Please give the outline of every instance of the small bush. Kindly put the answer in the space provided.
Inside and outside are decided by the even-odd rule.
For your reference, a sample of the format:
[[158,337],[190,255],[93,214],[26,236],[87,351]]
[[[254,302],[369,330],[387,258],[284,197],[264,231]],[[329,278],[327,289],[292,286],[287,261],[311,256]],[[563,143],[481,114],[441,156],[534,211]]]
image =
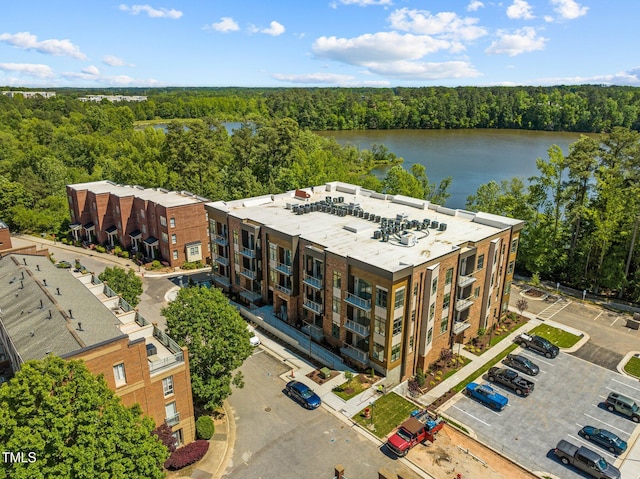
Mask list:
[[431,387],[435,386],[436,382],[433,380],[432,379],[429,383],[429,384]]
[[114,253],[116,256],[120,256],[122,253],[122,248],[119,246],[115,246],[114,249]]
[[104,246],[100,245],[96,245],[94,250],[100,253],[104,253],[106,252],[106,248]]
[[156,427],[152,432],[152,434],[156,435],[163,444],[168,449],[169,453],[173,453],[176,449],[177,439],[173,436],[171,427],[166,424],[164,421],[160,426]]
[[486,328],[482,327],[478,329],[478,336],[483,336],[486,332]]
[[129,259],[130,257],[130,255],[128,251],[122,251],[120,255],[119,256],[125,259]]
[[438,382],[442,380],[442,377],[438,375],[439,376],[437,376],[433,379],[436,379],[434,380]]
[[349,381],[352,379],[353,379],[353,373],[349,371],[345,371],[344,375],[346,380]]
[[197,440],[173,452],[164,465],[165,469],[175,470],[183,468],[201,459],[206,453],[209,447],[209,442],[204,440]]
[[154,270],[161,269],[162,267],[162,265],[160,261],[158,260],[153,260],[151,264],[151,269]]
[[202,416],[197,419],[196,424],[196,429],[198,439],[209,440],[213,436],[215,428],[213,421],[210,416]]
[[423,387],[424,386],[426,381],[426,377],[424,373],[421,369],[418,369],[416,375],[416,380],[418,383],[420,387]]

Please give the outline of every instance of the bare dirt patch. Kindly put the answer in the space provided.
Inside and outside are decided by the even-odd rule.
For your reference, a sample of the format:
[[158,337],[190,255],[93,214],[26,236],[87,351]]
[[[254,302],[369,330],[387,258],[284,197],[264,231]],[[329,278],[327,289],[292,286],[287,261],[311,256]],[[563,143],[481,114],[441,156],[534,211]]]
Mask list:
[[339,371],[331,370],[330,376],[325,378],[321,373],[319,369],[315,369],[306,375],[307,377],[311,379],[316,383],[320,385],[330,380],[339,375]]
[[408,459],[437,479],[448,479],[455,478],[459,473],[461,478],[523,479],[537,479],[535,475],[526,471],[500,455],[449,425],[445,425],[437,436],[435,442],[417,446],[408,454]]

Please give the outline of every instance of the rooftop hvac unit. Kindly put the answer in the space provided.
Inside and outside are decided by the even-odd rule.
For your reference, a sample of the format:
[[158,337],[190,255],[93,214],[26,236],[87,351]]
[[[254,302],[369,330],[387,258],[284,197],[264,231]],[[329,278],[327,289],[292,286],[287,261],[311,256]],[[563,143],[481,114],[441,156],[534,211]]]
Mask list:
[[439,228],[437,228],[441,231],[445,231],[447,228],[447,224],[445,223],[440,223]]
[[309,213],[311,210],[311,206],[309,205],[305,205],[304,207],[304,211],[305,213]]
[[369,221],[373,221],[371,222],[375,221],[375,216],[372,212],[369,217]]
[[363,210],[359,210],[358,213],[358,217],[363,218],[364,216],[364,212]]
[[374,239],[380,239],[382,236],[382,232],[379,230],[375,230],[374,233]]
[[331,203],[332,202],[332,198],[331,196],[327,196],[325,199],[325,200],[327,203]]
[[407,214],[401,213],[403,214],[397,214],[396,217],[396,221],[401,221],[407,218]]
[[338,197],[338,202],[340,203],[344,203],[344,197]]
[[375,220],[376,223],[380,223],[381,221],[381,217],[378,215],[376,215],[374,220]]
[[369,214],[370,213],[366,212],[364,214],[364,219],[368,220],[369,218]]
[[419,221],[414,219],[414,220],[411,221],[412,228],[417,228],[419,224]]
[[291,209],[293,213],[297,213],[298,209],[299,209],[298,205],[293,205],[293,207]]
[[424,219],[423,220],[423,225],[425,226],[429,226],[431,221],[430,219],[426,218]]
[[153,344],[146,344],[147,357],[152,356],[157,354],[157,347]]
[[437,228],[439,224],[438,221],[433,221],[430,223],[430,227],[433,228]]
[[311,210],[312,212],[316,212],[318,207],[317,206],[315,203],[313,204],[311,204]]
[[299,207],[296,211],[296,214],[300,215],[304,214],[304,208]]

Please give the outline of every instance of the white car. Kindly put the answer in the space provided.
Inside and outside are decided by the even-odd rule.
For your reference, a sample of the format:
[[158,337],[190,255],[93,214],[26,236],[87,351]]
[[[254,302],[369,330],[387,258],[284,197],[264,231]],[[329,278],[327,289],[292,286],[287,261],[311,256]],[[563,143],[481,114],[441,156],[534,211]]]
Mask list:
[[259,346],[261,342],[260,341],[259,337],[253,332],[253,334],[250,339],[250,342],[251,346],[255,347]]

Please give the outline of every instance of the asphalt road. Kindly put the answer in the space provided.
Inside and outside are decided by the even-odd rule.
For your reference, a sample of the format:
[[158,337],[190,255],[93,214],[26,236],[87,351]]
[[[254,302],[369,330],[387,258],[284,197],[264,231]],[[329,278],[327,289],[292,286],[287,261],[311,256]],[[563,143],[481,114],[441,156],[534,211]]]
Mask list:
[[340,464],[345,467],[345,476],[349,478],[375,478],[379,469],[384,467],[408,479],[416,477],[400,460],[389,457],[371,441],[323,408],[311,411],[305,409],[283,393],[285,382],[278,377],[290,368],[260,349],[241,366],[245,379],[245,388],[234,391],[229,400],[236,421],[237,435],[231,463],[223,477],[230,479],[287,479],[332,478],[335,465]]

